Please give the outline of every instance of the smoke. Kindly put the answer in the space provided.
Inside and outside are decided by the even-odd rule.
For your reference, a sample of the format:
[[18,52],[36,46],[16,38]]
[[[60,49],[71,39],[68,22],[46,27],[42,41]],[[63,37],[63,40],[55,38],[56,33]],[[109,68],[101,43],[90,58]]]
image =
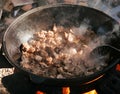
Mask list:
[[[85,66],[90,67],[92,69],[99,70],[105,66],[107,66],[106,62],[109,58],[109,52],[104,55],[101,55],[102,52],[99,52],[99,51],[95,53],[95,57],[91,58],[90,59],[90,54],[93,49],[99,46],[104,45],[105,45],[105,41],[108,36],[105,36],[108,34],[102,35],[97,35],[94,30],[93,32],[91,28],[92,26],[90,24],[90,20],[86,18],[84,19],[83,20],[78,28],[76,27],[72,28],[71,32],[77,36],[80,36],[85,43],[83,50],[83,53],[80,58],[82,58],[85,62]],[[114,30],[118,29],[118,25],[115,25],[113,30]],[[85,72],[86,74],[87,76],[87,72]]]
[[89,23],[90,23],[90,20],[86,18],[85,17],[78,28],[77,27],[73,27],[72,30],[73,32],[71,33],[75,33],[73,34],[80,36],[78,35],[83,36],[86,32],[90,27],[91,27]]
[[95,47],[104,43],[103,40],[104,42],[104,36],[99,36],[95,33],[96,32],[92,30],[92,26],[90,24],[90,19],[86,18],[85,17],[78,28],[76,27],[72,28],[72,33],[73,33],[78,36],[84,37],[85,39],[86,41],[87,39],[87,44],[85,44],[91,48],[95,48]]
[[28,29],[24,31],[24,32],[20,30],[17,34],[17,36],[21,43],[27,43],[32,37],[33,39],[33,33],[36,31],[34,29],[28,30]]

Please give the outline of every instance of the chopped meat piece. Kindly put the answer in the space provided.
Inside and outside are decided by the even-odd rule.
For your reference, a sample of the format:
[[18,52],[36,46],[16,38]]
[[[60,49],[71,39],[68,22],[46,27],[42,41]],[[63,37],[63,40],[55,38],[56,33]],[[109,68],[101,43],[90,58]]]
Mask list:
[[57,69],[58,73],[63,74],[64,72],[63,68],[61,67],[60,67]]
[[64,78],[63,75],[59,74],[58,73],[57,78]]
[[35,55],[35,60],[40,61],[42,60],[42,57],[38,55]]
[[48,65],[46,63],[42,62],[39,63],[42,68],[48,68]]
[[53,64],[52,60],[54,59],[51,57],[47,57],[46,60],[48,63],[49,64]]

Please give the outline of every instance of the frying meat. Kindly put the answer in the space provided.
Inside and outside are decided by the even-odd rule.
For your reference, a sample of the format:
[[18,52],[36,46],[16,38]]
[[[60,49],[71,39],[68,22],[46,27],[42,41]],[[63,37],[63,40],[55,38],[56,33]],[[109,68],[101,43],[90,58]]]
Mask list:
[[[34,73],[34,74],[46,77],[57,78],[68,78],[72,77],[89,75],[101,69],[102,69],[103,65],[101,65],[98,63],[93,62],[89,60],[87,60],[88,58],[89,52],[91,51],[91,47],[89,47],[90,42],[96,38],[96,34],[92,31],[89,31],[87,30],[81,33],[77,34],[75,33],[74,28],[69,29],[65,29],[61,26],[55,26],[54,24],[53,30],[45,31],[46,30],[39,31],[34,34],[32,39],[30,39],[27,43],[23,43],[22,46],[22,55],[20,65],[25,68],[25,69]],[[108,66],[106,65],[104,64],[104,66]]]

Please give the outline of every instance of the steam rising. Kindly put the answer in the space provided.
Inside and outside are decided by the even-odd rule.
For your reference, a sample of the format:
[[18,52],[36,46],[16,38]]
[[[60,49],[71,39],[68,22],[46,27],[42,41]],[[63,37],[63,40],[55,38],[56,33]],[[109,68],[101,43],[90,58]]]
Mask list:
[[84,35],[88,29],[90,27],[91,27],[89,23],[90,21],[90,20],[86,18],[85,17],[81,23],[80,23],[79,27],[75,27],[71,28],[71,32],[76,35]]
[[27,43],[32,37],[33,39],[33,34],[34,30],[26,30],[23,32],[24,31],[20,31],[17,35],[18,38],[20,39],[21,43]]

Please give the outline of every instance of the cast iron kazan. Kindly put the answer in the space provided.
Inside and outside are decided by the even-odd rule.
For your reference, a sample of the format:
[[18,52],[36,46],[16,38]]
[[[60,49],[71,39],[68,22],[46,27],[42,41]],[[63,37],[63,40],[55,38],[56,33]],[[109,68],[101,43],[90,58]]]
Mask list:
[[104,34],[113,30],[114,24],[118,24],[115,20],[110,17],[102,12],[88,7],[78,5],[66,4],[59,4],[55,5],[49,5],[41,7],[36,8],[22,15],[15,20],[9,27],[6,31],[3,37],[3,49],[5,56],[10,63],[11,64],[22,71],[28,74],[33,82],[40,84],[40,83],[48,85],[64,86],[77,85],[81,85],[86,84],[90,82],[104,74],[119,62],[119,59],[116,58],[110,61],[108,66],[102,70],[91,75],[83,77],[78,77],[66,79],[61,79],[47,78],[40,76],[35,75],[29,71],[25,70],[24,68],[20,67],[19,62],[20,64],[19,59],[21,55],[20,46],[23,42],[25,42],[30,39],[34,32],[42,30],[47,30],[52,28],[55,23],[58,26],[63,26],[66,28],[75,27],[79,27],[83,20],[86,20],[86,23],[90,25],[89,29],[90,28],[94,30],[96,34],[100,35],[104,35]]

